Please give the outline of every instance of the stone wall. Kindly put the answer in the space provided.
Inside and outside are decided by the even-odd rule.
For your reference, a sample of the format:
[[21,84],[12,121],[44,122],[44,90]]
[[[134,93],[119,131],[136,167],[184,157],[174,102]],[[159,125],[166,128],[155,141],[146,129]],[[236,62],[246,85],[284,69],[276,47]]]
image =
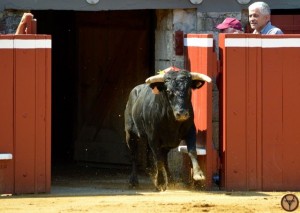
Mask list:
[[17,28],[22,16],[25,11],[24,11],[7,10],[3,11],[0,11],[0,34],[14,34]]

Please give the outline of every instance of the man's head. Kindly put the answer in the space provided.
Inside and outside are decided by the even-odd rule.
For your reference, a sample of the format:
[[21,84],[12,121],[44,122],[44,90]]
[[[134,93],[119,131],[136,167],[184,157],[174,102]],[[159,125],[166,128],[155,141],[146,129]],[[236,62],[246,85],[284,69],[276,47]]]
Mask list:
[[216,28],[220,30],[220,32],[225,33],[237,33],[242,32],[242,25],[239,20],[238,20],[235,18],[226,18],[222,23],[216,26]]
[[271,12],[270,11],[270,7],[264,2],[255,2],[248,7],[249,13],[249,21],[251,28],[259,32],[263,29],[270,20],[270,16]]

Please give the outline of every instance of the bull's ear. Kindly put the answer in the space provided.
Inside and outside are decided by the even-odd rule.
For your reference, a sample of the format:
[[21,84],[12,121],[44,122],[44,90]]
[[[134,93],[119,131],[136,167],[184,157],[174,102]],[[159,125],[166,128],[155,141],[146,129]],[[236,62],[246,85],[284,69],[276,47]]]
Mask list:
[[202,87],[203,85],[204,87],[205,81],[201,80],[192,80],[192,83],[191,88],[194,89],[198,89]]
[[151,87],[153,95],[154,94],[159,94],[164,88],[164,83],[162,82],[157,82],[149,84],[150,88]]

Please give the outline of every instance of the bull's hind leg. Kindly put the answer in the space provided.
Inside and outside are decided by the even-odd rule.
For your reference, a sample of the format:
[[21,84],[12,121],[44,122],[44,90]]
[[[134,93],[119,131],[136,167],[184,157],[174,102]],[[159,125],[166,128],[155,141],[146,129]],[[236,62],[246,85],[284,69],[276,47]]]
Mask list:
[[157,191],[164,191],[167,189],[168,183],[168,175],[166,167],[165,162],[167,156],[166,155],[167,152],[160,152],[156,151],[153,155],[154,167],[153,172],[151,176],[152,179],[154,184]]
[[169,168],[168,158],[168,154],[170,150],[166,150],[165,156],[164,159],[164,163],[167,175],[168,180],[168,184],[174,184],[175,181],[174,180]]
[[138,138],[134,133],[126,131],[126,142],[128,147],[130,151],[131,160],[132,168],[131,174],[129,180],[129,186],[130,188],[134,188],[139,186],[139,183],[137,175],[137,152],[138,142]]
[[167,173],[166,168],[163,161],[158,161],[158,169],[157,182],[156,189],[159,191],[165,191],[167,189],[168,183],[168,177]]

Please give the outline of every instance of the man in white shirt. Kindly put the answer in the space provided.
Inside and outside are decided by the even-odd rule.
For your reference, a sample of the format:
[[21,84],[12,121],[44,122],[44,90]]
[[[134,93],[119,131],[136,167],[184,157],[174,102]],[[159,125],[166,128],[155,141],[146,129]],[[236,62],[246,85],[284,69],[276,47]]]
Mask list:
[[271,16],[271,11],[269,5],[264,2],[255,2],[248,7],[249,13],[249,22],[252,29],[254,29],[253,34],[283,34],[282,30],[272,25],[270,20]]

